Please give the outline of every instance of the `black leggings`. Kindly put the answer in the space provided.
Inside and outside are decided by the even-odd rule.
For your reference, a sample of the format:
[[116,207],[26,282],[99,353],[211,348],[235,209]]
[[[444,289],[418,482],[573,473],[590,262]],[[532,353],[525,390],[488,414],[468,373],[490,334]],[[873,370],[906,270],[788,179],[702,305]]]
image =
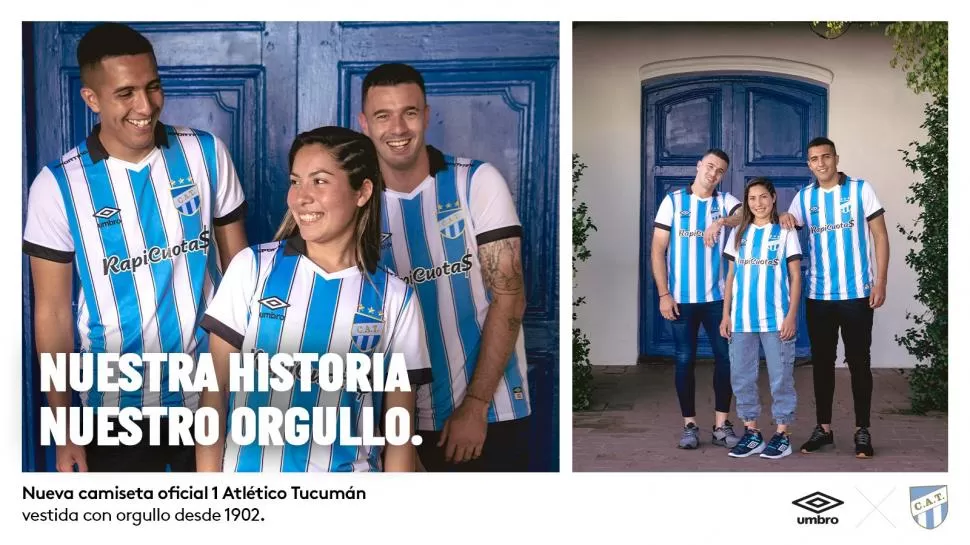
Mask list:
[[817,419],[818,424],[831,424],[835,381],[835,365],[840,328],[845,352],[845,360],[850,372],[856,427],[869,427],[873,382],[871,369],[870,350],[872,335],[873,309],[869,307],[869,298],[861,298],[841,301],[830,301],[807,299],[806,304],[806,316],[811,347]]

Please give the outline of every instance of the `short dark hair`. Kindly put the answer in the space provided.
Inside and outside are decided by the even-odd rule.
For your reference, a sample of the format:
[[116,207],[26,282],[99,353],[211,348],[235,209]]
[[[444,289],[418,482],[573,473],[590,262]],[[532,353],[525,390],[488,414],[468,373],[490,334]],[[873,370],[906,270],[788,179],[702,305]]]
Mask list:
[[811,140],[807,145],[806,150],[814,147],[823,146],[831,146],[833,153],[837,153],[835,145],[833,141],[825,137],[816,137]]
[[714,155],[724,161],[729,165],[730,161],[729,157],[726,152],[719,148],[710,148],[702,155],[702,159],[709,155]]
[[365,77],[362,84],[361,105],[363,109],[369,89],[376,86],[392,86],[402,84],[414,83],[418,85],[424,98],[426,99],[425,87],[425,83],[423,78],[419,71],[409,65],[401,63],[387,63],[378,66],[370,71]]
[[127,25],[119,23],[102,23],[89,30],[80,40],[77,50],[77,60],[81,73],[82,81],[86,81],[86,76],[103,58],[128,55],[151,54],[154,61],[155,57],[153,46],[143,35]]

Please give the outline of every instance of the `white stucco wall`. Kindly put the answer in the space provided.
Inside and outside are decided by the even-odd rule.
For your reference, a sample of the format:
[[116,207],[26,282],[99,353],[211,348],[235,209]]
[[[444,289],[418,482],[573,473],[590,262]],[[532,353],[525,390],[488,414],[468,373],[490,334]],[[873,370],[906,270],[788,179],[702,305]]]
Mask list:
[[580,265],[574,295],[586,296],[588,303],[580,309],[577,325],[591,336],[591,361],[598,365],[635,365],[637,354],[637,288],[639,277],[640,154],[641,72],[654,70],[658,62],[707,57],[734,57],[730,63],[746,62],[735,57],[750,57],[751,67],[785,63],[807,65],[802,74],[824,79],[830,72],[828,135],[838,146],[841,171],[871,181],[885,208],[891,251],[886,305],[876,311],[872,347],[873,367],[912,367],[916,362],[893,338],[908,326],[905,311],[919,308],[913,298],[916,276],[903,259],[911,245],[895,229],[898,223],[909,227],[919,210],[904,201],[917,174],[906,168],[898,151],[914,140],[926,138],[921,126],[926,96],[916,96],[905,84],[905,72],[890,67],[892,44],[880,28],[853,28],[837,40],[823,40],[810,31],[809,24],[727,23],[617,23],[592,26],[578,24],[573,31],[573,149],[588,166],[577,197],[587,202],[597,229],[589,241],[593,259]]

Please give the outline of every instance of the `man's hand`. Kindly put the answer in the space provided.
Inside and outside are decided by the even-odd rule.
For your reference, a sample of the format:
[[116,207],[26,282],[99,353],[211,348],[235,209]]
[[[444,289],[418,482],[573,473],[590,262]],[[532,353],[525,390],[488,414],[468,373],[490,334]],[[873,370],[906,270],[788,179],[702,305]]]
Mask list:
[[460,463],[478,458],[481,454],[487,431],[487,417],[488,405],[478,400],[467,396],[446,421],[439,441],[437,446],[445,448],[444,458],[446,462]]
[[664,318],[671,321],[676,320],[679,316],[679,309],[677,304],[669,293],[661,297],[659,303],[660,312]]
[[86,463],[86,452],[84,447],[74,444],[68,439],[66,445],[60,445],[56,447],[56,468],[58,472],[73,472],[75,463],[79,472],[87,472],[88,470]]
[[784,228],[790,230],[797,228],[795,217],[791,213],[787,212],[782,212],[784,213],[779,214],[779,224]]
[[726,339],[730,340],[732,330],[730,316],[724,316],[721,321],[719,330],[722,337]]
[[873,285],[870,295],[870,306],[872,309],[876,309],[880,307],[884,304],[886,296],[886,284],[883,282],[878,282]]
[[720,219],[713,222],[708,226],[704,233],[704,242],[707,248],[712,248],[718,240],[721,231],[723,222]]

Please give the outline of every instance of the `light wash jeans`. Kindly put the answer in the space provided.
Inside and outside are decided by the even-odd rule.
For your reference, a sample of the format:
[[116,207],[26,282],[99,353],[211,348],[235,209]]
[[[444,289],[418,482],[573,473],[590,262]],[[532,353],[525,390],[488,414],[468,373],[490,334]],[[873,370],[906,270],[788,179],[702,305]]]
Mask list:
[[732,389],[736,398],[736,406],[739,418],[744,422],[757,420],[761,412],[758,388],[759,358],[759,341],[764,350],[769,377],[772,397],[772,415],[777,425],[787,425],[793,422],[797,399],[793,375],[795,348],[795,338],[785,341],[780,340],[779,332],[745,333],[734,332],[731,336],[729,348]]

